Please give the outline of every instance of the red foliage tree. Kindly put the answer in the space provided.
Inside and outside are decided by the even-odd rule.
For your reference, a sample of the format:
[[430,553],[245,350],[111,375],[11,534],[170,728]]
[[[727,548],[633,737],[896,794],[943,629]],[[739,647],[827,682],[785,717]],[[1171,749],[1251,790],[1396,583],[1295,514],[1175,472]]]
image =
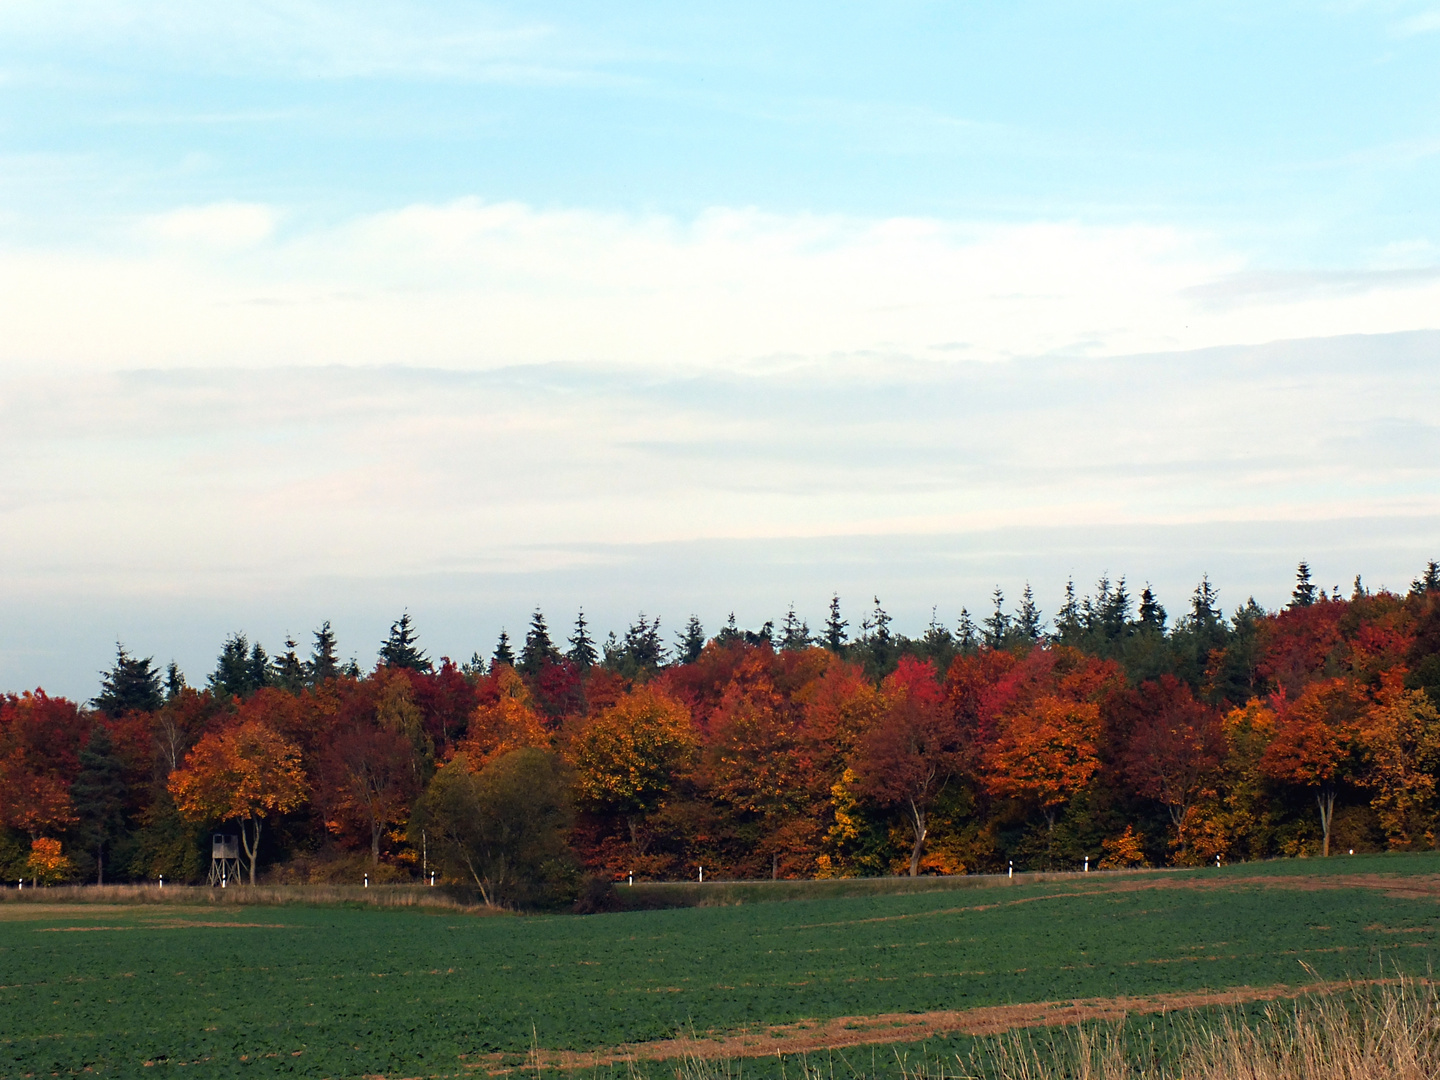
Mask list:
[[1224,756],[1225,745],[1219,714],[1195,700],[1188,685],[1168,673],[1155,682],[1147,682],[1126,696],[1135,716],[1121,760],[1125,777],[1138,794],[1164,804],[1176,829],[1182,851],[1185,843],[1183,828],[1189,806],[1213,787],[1214,775]]
[[910,877],[918,876],[927,833],[927,817],[935,800],[961,768],[964,760],[960,729],[931,663],[906,656],[881,686],[882,712],[877,722],[862,739],[855,768],[861,791],[879,805],[903,807],[913,840],[909,866]]
[[345,727],[335,734],[321,755],[317,772],[316,800],[325,815],[327,828],[338,834],[357,833],[368,839],[372,863],[378,864],[382,837],[387,827],[402,825],[420,786],[412,765],[412,742],[398,732],[371,725]]

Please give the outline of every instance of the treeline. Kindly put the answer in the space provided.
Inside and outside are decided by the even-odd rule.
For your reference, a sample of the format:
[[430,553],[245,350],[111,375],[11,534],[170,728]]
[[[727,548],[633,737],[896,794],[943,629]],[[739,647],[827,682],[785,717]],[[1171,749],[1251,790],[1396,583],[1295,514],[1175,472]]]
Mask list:
[[122,648],[89,707],[38,691],[0,698],[0,872],[12,881],[206,880],[211,831],[240,835],[247,879],[386,881],[435,874],[496,904],[574,897],[586,878],[741,878],[980,872],[1030,868],[1180,864],[1435,845],[1440,762],[1440,568],[1432,561],[1407,593],[1318,590],[1303,562],[1288,606],[1268,613],[1252,600],[1226,614],[1207,578],[1173,621],[1151,592],[1103,579],[1083,598],[1070,586],[1054,619],[1044,620],[1028,589],[1012,611],[997,590],[990,615],[908,638],[895,632],[878,599],[853,632],[836,597],[817,631],[794,614],[751,631],[730,622],[711,637],[694,617],[670,642],[647,616],[597,644],[582,615],[558,643],[538,610],[517,650],[504,634],[488,659],[430,661],[407,614],[394,623],[371,671],[340,660],[328,622],[303,657],[292,640],[274,657],[239,633],[227,639],[203,689]]

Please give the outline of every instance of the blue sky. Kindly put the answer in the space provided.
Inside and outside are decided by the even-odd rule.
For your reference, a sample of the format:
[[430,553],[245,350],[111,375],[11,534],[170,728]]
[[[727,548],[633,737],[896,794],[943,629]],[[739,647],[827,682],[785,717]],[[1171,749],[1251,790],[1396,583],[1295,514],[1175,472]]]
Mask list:
[[434,652],[466,657],[541,604],[561,623],[582,603],[605,628],[646,611],[757,624],[793,603],[817,622],[833,589],[860,604],[878,592],[910,631],[1031,580],[1051,611],[1066,576],[1152,579],[1173,610],[1203,571],[1235,602],[1281,603],[1290,567],[1309,556],[1326,576],[1403,586],[1428,556],[1440,512],[1434,414],[1440,294],[1440,6],[1424,3],[723,5],[238,3],[210,12],[182,3],[0,3],[0,542],[0,684],[88,695],[115,639],[203,677],[225,631],[243,629],[271,645],[331,618],[361,661],[406,604]]

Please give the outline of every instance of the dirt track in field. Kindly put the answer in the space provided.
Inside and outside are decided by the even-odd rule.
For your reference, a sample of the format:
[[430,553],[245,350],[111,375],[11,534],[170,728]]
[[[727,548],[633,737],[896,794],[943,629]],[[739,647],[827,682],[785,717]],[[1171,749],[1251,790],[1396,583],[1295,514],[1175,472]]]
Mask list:
[[1094,1020],[1118,1021],[1128,1016],[1286,999],[1389,980],[1375,980],[1362,983],[1316,983],[1300,986],[1240,987],[1218,992],[1189,992],[1133,997],[1095,998],[983,1007],[968,1010],[857,1016],[774,1025],[734,1032],[687,1036],[589,1051],[535,1050],[524,1063],[506,1067],[498,1054],[471,1060],[471,1066],[494,1075],[534,1068],[549,1069],[584,1069],[636,1060],[709,1059],[755,1057],[819,1052],[851,1047],[916,1042],[947,1034],[994,1035],[1021,1028],[1065,1025]]

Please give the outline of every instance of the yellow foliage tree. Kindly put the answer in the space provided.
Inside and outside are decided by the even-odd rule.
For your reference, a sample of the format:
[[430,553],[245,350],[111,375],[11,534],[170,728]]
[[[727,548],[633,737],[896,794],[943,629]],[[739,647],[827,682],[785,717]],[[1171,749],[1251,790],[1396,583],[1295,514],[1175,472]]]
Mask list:
[[1424,690],[1405,690],[1396,679],[1388,681],[1361,719],[1360,738],[1367,764],[1361,782],[1374,792],[1371,803],[1391,848],[1433,847],[1435,834],[1434,801],[1436,793],[1435,767],[1440,761],[1440,715]]
[[62,854],[62,845],[59,840],[40,836],[32,841],[31,850],[26,863],[26,871],[36,885],[49,885],[63,880],[69,875],[71,868],[70,860]]
[[697,742],[690,714],[686,706],[643,685],[622,696],[615,705],[599,714],[577,737],[571,749],[576,775],[576,789],[582,800],[597,809],[624,815],[637,855],[640,848],[637,831],[639,817],[656,809],[695,756]]
[[255,882],[256,866],[263,822],[272,814],[289,812],[303,803],[308,793],[299,748],[257,721],[249,721],[207,735],[187,754],[182,768],[172,773],[167,786],[181,814],[192,821],[239,821],[252,886]]

